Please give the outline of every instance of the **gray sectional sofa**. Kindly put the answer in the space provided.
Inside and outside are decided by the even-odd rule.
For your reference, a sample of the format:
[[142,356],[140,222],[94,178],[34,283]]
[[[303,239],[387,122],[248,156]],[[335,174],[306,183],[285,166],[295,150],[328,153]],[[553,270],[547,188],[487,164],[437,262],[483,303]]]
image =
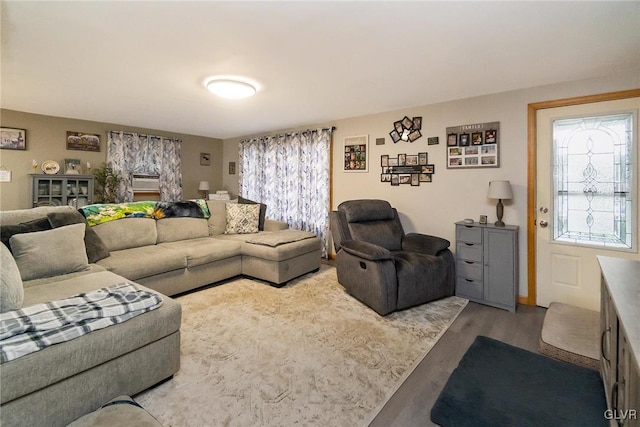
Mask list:
[[[170,377],[179,370],[181,309],[179,303],[168,297],[239,275],[251,276],[279,286],[298,276],[319,269],[321,260],[320,238],[289,229],[285,223],[266,220],[263,232],[242,235],[225,234],[225,201],[208,201],[211,218],[167,218],[158,220],[150,218],[127,218],[91,227],[107,247],[109,256],[76,271],[52,276],[47,274],[23,281],[24,296],[23,307],[59,299],[109,286],[126,281],[137,283],[141,289],[162,294],[163,303],[160,307],[124,322],[88,334],[67,342],[51,346],[0,365],[0,426],[26,425],[62,426],[96,409],[109,400],[119,395],[133,395]],[[45,207],[24,210],[0,212],[0,226],[23,223],[45,217],[53,212],[69,212],[71,207]],[[70,256],[62,243],[49,263]]]

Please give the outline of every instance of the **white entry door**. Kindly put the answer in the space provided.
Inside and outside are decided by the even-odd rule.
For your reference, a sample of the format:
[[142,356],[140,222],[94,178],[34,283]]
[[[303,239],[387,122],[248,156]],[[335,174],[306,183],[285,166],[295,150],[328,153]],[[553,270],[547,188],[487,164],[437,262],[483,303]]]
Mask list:
[[545,307],[555,301],[599,311],[600,303],[600,272],[595,255],[604,255],[625,258],[640,259],[638,248],[638,202],[640,194],[638,182],[639,163],[638,134],[638,111],[640,107],[640,97],[628,99],[546,109],[537,111],[536,232],[536,285],[537,305]]

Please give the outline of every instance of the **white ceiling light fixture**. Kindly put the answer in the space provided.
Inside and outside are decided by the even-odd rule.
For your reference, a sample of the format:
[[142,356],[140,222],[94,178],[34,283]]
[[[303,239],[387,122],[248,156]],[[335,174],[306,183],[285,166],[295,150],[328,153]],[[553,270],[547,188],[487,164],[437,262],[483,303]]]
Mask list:
[[208,90],[218,96],[228,99],[240,99],[249,97],[255,95],[256,89],[254,86],[248,83],[236,80],[228,79],[211,79],[205,84]]

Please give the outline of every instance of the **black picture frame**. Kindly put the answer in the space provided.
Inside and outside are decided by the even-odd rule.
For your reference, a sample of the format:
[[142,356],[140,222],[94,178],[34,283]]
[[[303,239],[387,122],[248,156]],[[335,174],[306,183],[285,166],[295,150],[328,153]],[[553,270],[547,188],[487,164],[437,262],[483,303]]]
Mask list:
[[411,142],[413,142],[421,137],[422,135],[420,131],[421,130],[414,130],[408,134],[408,140]]
[[381,167],[388,167],[389,165],[389,155],[381,155],[381,164],[380,162]]
[[19,150],[26,150],[26,129],[5,127],[0,127],[0,149]]
[[428,153],[426,152],[420,152],[422,153],[418,153],[419,161],[418,159],[418,164],[422,166],[428,164]]
[[394,122],[394,127],[398,134],[401,134],[403,130],[402,120],[397,120],[399,121]]
[[495,144],[497,141],[497,130],[495,129],[489,129],[485,131],[485,144]]
[[413,121],[407,116],[405,116],[402,120],[401,122],[404,129],[411,130],[413,127]]
[[391,174],[391,186],[399,186],[399,175],[397,174]]
[[394,130],[389,133],[389,134],[394,143],[396,143],[401,140],[401,136],[399,132],[396,130]]
[[473,132],[471,137],[472,143],[472,145],[482,145],[483,143],[483,133],[481,132]]
[[447,135],[447,146],[451,147],[453,146],[457,146],[458,144],[458,135],[455,133],[451,133]]
[[419,155],[415,154],[417,155],[406,155],[405,158],[405,165],[408,166],[417,166],[419,161]]
[[422,128],[422,117],[420,116],[416,116],[418,117],[413,117],[412,122],[413,120],[413,125],[412,129],[415,130],[421,130]]
[[398,154],[398,165],[396,166],[405,166],[406,164],[406,154]]
[[419,186],[420,184],[419,178],[419,174],[411,174],[411,186]]
[[467,133],[463,133],[459,135],[459,146],[469,146],[470,144],[470,135]]
[[200,165],[205,166],[210,166],[211,154],[209,153],[200,153]]

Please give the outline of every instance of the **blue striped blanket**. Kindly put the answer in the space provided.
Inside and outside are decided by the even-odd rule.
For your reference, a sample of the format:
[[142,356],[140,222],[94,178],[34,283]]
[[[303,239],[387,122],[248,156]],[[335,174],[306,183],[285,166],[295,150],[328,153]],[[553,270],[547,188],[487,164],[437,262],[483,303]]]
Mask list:
[[135,285],[126,282],[87,293],[75,295],[65,299],[39,304],[0,314],[0,363],[4,363],[45,348],[51,345],[72,340],[90,332],[123,322],[146,312],[156,309],[162,305],[162,298],[157,294],[138,289]]

